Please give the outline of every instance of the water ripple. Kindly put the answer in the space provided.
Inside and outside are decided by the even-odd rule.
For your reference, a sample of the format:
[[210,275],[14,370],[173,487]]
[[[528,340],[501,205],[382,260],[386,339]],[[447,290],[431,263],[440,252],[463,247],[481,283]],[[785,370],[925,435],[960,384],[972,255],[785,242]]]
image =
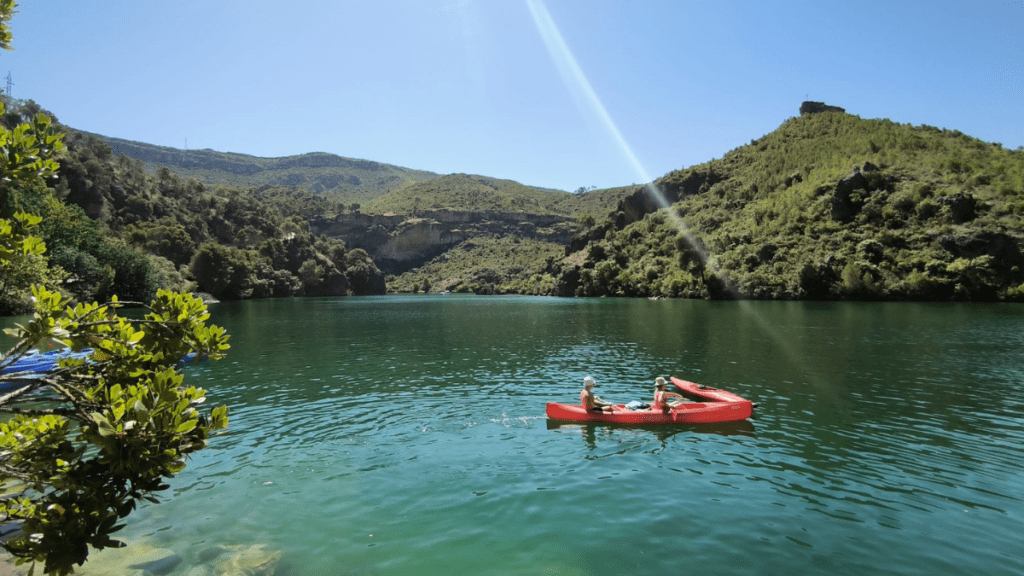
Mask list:
[[[1024,569],[1018,554],[1024,451],[1020,318],[991,315],[992,328],[956,308],[821,307],[769,302],[762,306],[790,350],[784,350],[725,303],[402,298],[268,302],[276,323],[269,327],[244,314],[250,304],[221,308],[239,315],[218,320],[233,334],[231,361],[191,368],[189,376],[208,388],[211,403],[231,406],[231,427],[195,457],[173,485],[174,499],[144,510],[129,530],[159,535],[177,549],[195,542],[237,541],[257,533],[284,550],[295,576],[340,572],[339,567],[364,566],[383,574],[683,573],[695,566],[726,565],[735,573],[1016,573]],[[554,423],[542,416],[545,401],[577,402],[580,380],[588,374],[597,378],[599,395],[617,401],[649,399],[654,376],[674,374],[729,389],[761,403],[753,420],[722,426],[639,427]]]

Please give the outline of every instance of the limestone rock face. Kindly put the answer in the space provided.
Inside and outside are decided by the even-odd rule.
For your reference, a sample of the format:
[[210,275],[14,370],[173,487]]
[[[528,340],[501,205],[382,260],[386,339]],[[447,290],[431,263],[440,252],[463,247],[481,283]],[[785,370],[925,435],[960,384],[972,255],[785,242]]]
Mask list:
[[891,175],[883,173],[879,168],[870,162],[866,162],[863,167],[855,166],[852,172],[838,181],[832,194],[830,206],[830,214],[833,220],[844,222],[848,221],[857,215],[864,203],[870,195],[880,190],[887,190],[891,192],[897,180]]
[[971,193],[958,192],[950,196],[939,198],[939,203],[950,207],[950,216],[953,222],[959,224],[973,220],[976,216],[977,202]]
[[384,273],[398,273],[418,266],[444,251],[467,239],[487,235],[511,235],[523,238],[537,239],[566,244],[576,226],[573,219],[556,215],[485,211],[456,211],[442,210],[419,211],[414,217],[392,215],[342,214],[333,219],[310,219],[311,232],[342,239],[349,249],[361,248],[367,252]]
[[1024,266],[1024,255],[1016,239],[1004,233],[979,231],[964,235],[947,234],[939,237],[938,242],[940,246],[956,258],[972,259],[987,255],[993,257],[993,266],[1002,273],[1011,275],[1015,281],[1019,279]]
[[868,181],[859,169],[840,180],[836,186],[831,199],[830,210],[831,217],[835,220],[840,222],[847,221],[857,214],[863,202],[862,198],[853,195],[859,193],[866,194],[868,190]]

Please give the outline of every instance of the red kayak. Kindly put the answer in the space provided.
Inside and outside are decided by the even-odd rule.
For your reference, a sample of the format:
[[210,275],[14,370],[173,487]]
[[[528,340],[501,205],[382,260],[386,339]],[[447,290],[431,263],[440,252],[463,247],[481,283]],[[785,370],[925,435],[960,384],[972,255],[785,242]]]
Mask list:
[[699,402],[682,402],[668,411],[655,407],[639,410],[631,410],[622,405],[616,405],[611,413],[588,411],[578,404],[547,403],[546,411],[548,418],[552,419],[582,422],[603,422],[629,424],[701,424],[736,421],[747,419],[752,415],[753,402],[726,391],[704,386],[672,377],[671,381],[680,391],[689,396],[700,398]]

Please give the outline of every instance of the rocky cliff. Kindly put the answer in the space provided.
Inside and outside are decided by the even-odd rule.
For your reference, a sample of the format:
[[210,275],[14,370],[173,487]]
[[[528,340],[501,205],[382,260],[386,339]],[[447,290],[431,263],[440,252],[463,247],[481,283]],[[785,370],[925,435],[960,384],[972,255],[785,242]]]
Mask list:
[[389,274],[397,274],[421,265],[435,256],[468,239],[479,236],[510,236],[548,241],[565,244],[571,237],[576,225],[574,220],[565,216],[502,212],[437,210],[419,212],[415,216],[342,214],[332,219],[314,218],[309,221],[313,234],[322,234],[343,239],[350,249],[359,248],[367,251],[381,270]]
[[828,112],[846,113],[845,109],[840,107],[828,105],[823,102],[811,101],[804,101],[800,107],[800,112],[801,116],[809,114]]

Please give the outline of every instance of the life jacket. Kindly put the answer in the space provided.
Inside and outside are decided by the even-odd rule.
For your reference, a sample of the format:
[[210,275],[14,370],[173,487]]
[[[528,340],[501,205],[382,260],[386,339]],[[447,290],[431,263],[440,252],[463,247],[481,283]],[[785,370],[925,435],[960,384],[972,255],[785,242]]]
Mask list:
[[580,399],[582,407],[586,410],[590,410],[590,406],[588,404],[588,392],[584,389],[580,394]]

